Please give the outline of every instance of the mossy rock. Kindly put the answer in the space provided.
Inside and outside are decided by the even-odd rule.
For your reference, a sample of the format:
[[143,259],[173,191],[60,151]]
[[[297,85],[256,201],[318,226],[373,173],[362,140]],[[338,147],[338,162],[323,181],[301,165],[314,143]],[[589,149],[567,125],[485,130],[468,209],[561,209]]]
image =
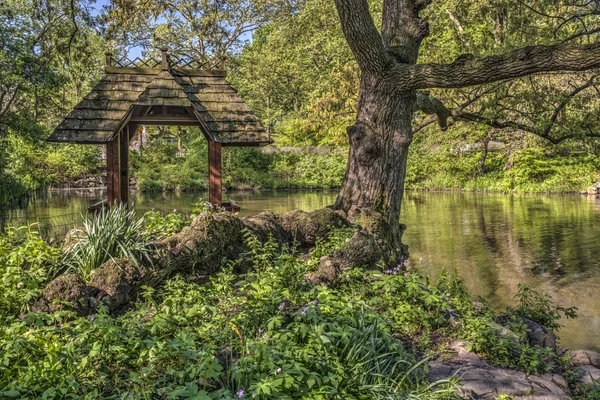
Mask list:
[[32,311],[37,312],[48,312],[52,313],[65,310],[70,310],[81,316],[89,314],[92,310],[89,293],[87,286],[81,277],[75,274],[64,274],[53,280],[42,290],[42,297],[32,306]]

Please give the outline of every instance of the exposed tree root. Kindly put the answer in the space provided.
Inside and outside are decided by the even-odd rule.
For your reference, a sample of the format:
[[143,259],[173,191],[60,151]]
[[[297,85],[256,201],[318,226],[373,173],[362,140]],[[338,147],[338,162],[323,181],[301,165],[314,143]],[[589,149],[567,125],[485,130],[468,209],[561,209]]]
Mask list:
[[[315,244],[318,238],[325,238],[332,229],[352,226],[342,213],[325,208],[309,213],[297,210],[278,215],[271,212],[264,212],[255,216],[242,218],[226,213],[202,214],[179,233],[157,243],[153,263],[137,264],[128,259],[117,259],[109,261],[93,271],[90,281],[86,283],[79,276],[72,274],[62,275],[48,284],[35,306],[36,311],[55,312],[69,308],[81,316],[92,313],[99,302],[104,302],[111,312],[120,312],[136,297],[141,285],[156,286],[175,273],[187,275],[212,275],[219,271],[227,260],[240,260],[235,266],[235,273],[245,273],[251,265],[243,260],[243,255],[249,250],[245,242],[245,234],[251,233],[263,244],[271,237],[280,248],[294,248],[301,252],[308,252]],[[343,272],[351,267],[372,266],[387,259],[385,250],[372,234],[356,225],[355,234],[347,240],[343,248],[320,260],[319,270],[307,276],[312,282],[334,284],[342,280]]]

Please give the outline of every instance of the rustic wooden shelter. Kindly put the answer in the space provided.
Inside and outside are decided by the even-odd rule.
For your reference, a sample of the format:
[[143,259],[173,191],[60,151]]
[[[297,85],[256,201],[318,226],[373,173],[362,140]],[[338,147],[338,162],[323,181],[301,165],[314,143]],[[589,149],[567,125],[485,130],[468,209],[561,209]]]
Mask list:
[[108,204],[127,203],[129,190],[128,157],[129,143],[140,125],[153,125],[198,126],[209,143],[209,201],[214,204],[222,205],[221,168],[221,146],[257,146],[272,143],[271,138],[261,123],[226,79],[225,62],[203,61],[176,57],[168,54],[167,49],[161,49],[162,55],[161,60],[115,59],[111,53],[106,54],[105,76],[74,109],[53,132],[48,141],[87,144],[106,145]]

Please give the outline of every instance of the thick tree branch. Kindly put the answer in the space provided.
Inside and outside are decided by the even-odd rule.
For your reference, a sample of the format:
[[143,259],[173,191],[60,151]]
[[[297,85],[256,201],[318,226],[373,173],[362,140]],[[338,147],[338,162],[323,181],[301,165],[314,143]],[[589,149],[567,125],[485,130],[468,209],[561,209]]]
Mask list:
[[515,50],[507,54],[487,57],[479,59],[469,55],[460,56],[457,60],[450,64],[421,64],[413,65],[399,64],[393,67],[385,78],[395,83],[403,90],[409,90],[433,88],[457,88],[521,77],[537,73],[557,71],[581,71],[600,67],[600,42],[586,45],[564,44],[549,46],[533,46]]
[[386,70],[390,60],[380,35],[375,26],[366,0],[335,0],[336,5],[341,22],[342,30],[362,72],[376,75],[380,75]]

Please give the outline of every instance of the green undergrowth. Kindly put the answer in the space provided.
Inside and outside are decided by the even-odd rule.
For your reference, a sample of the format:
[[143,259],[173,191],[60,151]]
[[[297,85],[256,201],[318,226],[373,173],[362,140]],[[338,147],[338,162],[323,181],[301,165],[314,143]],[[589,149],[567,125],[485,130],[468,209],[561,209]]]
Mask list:
[[454,190],[534,193],[566,193],[583,191],[600,180],[600,157],[585,153],[564,155],[556,148],[533,147],[519,150],[508,156],[503,152],[492,152],[488,154],[482,175],[478,170],[478,163],[481,157],[481,150],[464,153],[457,152],[455,146],[439,146],[434,150],[418,141],[411,150],[407,167],[406,188],[416,190]]
[[[342,283],[334,287],[311,284],[304,275],[315,269],[321,256],[343,247],[352,230],[339,230],[331,233],[328,240],[320,240],[308,259],[289,250],[282,251],[271,241],[263,244],[247,232],[246,240],[250,250],[245,256],[255,267],[244,276],[231,273],[237,260],[224,260],[222,272],[209,278],[193,276],[174,276],[159,288],[144,287],[135,303],[122,315],[112,316],[103,307],[90,317],[77,317],[67,310],[53,314],[27,313],[27,309],[53,274],[58,253],[32,236],[18,246],[2,247],[0,278],[3,293],[0,318],[0,397],[31,399],[36,398],[104,398],[127,399],[166,398],[222,399],[243,398],[268,399],[417,399],[452,398],[453,381],[432,383],[426,379],[426,362],[441,352],[450,338],[470,339],[473,349],[495,364],[520,369],[529,373],[562,370],[564,363],[551,350],[532,347],[512,337],[500,337],[490,323],[500,318],[484,307],[474,305],[459,278],[447,272],[435,283],[402,265],[387,269],[381,266],[369,266],[345,271]],[[529,317],[554,319],[556,307],[528,290],[527,301],[519,302],[519,309]],[[151,221],[156,232],[162,224],[174,226],[167,216]],[[447,317],[450,309],[457,314],[458,323],[451,323]],[[25,292],[19,282],[23,278],[33,288]],[[10,242],[7,235],[0,244]],[[515,328],[518,336],[525,332]]]
[[[296,153],[281,153],[265,154],[258,149],[248,148],[223,149],[222,162],[222,185],[229,189],[324,189],[340,187],[345,170],[347,148],[335,149],[326,154],[316,154],[304,152]],[[189,142],[189,149],[185,156],[177,156],[177,148],[175,144],[156,141],[152,141],[138,154],[132,152],[132,175],[136,178],[138,189],[149,192],[178,190],[185,191],[196,191],[208,188],[208,165],[206,144],[203,140]]]

